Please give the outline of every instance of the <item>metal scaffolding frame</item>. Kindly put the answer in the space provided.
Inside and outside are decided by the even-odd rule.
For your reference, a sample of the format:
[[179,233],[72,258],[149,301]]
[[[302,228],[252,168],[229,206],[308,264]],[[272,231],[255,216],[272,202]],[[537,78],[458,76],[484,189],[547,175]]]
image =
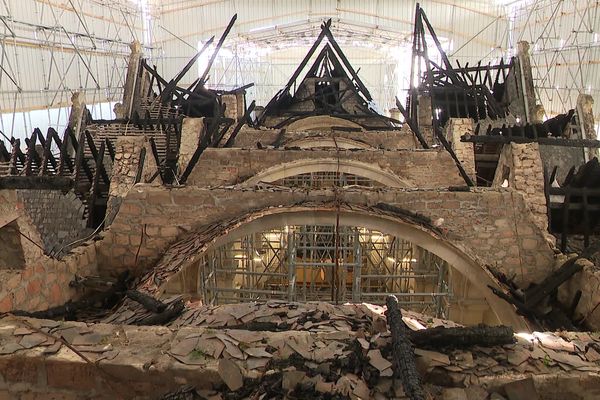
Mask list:
[[368,187],[371,188],[384,186],[380,183],[372,180],[368,178],[353,174],[334,171],[317,171],[315,172],[304,173],[287,177],[274,182],[272,183],[274,184],[288,187],[310,189],[315,189],[335,187],[354,186]]
[[[90,105],[121,100],[131,43],[135,40],[142,40],[149,30],[148,21],[144,19],[143,1],[139,4],[121,2],[101,3],[90,0],[68,0],[66,4],[50,1],[28,3],[2,2],[0,6],[0,107],[2,114],[12,114],[12,118],[6,123],[2,120],[0,128],[8,137],[23,137],[34,129],[30,111],[47,109],[48,125],[62,132],[68,121],[68,113],[52,111],[70,106],[72,94],[77,91],[86,94],[86,103]],[[100,115],[96,118],[112,118],[112,115]]]
[[291,301],[359,302],[364,301],[377,304],[384,304],[386,295],[395,294],[403,306],[441,317],[448,316],[451,294],[449,279],[449,265],[438,257],[406,240],[377,231],[359,227],[340,227],[338,231],[334,225],[304,225],[300,226],[286,226],[261,232],[252,233],[214,249],[202,257],[198,265],[198,274],[191,274],[197,280],[192,286],[196,288],[196,294],[209,304],[218,304],[276,299]]
[[[586,93],[596,96],[600,89],[597,85],[599,75],[598,58],[600,54],[600,5],[595,0],[544,0],[533,2],[528,2],[520,7],[514,6],[507,11],[512,24],[511,46],[515,48],[518,41],[525,40],[531,44],[531,60],[536,96],[546,108],[546,116],[552,116],[574,107],[579,93]],[[595,107],[595,117],[598,121],[598,103]]]

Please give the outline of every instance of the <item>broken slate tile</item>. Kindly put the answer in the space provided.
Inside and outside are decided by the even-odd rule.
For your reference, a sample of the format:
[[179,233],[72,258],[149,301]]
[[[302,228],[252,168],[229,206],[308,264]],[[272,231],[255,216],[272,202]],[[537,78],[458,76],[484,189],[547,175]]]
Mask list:
[[23,350],[24,349],[21,345],[17,343],[12,342],[6,344],[1,347],[0,348],[0,355],[12,354],[19,350]]
[[260,357],[271,358],[272,354],[268,353],[263,347],[255,347],[251,348],[248,348],[244,350],[245,353],[252,357]]
[[249,369],[254,369],[265,368],[268,364],[270,360],[269,358],[263,358],[249,357],[246,361],[246,367]]
[[58,341],[55,341],[53,345],[48,346],[43,350],[43,354],[48,355],[54,354],[58,352],[60,349],[62,345],[62,343]]
[[233,361],[224,358],[219,360],[218,369],[219,375],[231,391],[236,391],[243,386],[243,377],[241,372],[238,366]]
[[185,356],[192,352],[197,346],[199,341],[198,338],[190,338],[188,339],[184,339],[182,340],[170,349],[170,353],[181,356]]
[[369,363],[374,367],[381,372],[392,366],[392,363],[385,359],[381,354],[380,349],[375,349],[377,350],[372,350],[367,353],[367,355],[369,358]]
[[540,397],[536,389],[532,378],[528,378],[521,380],[507,383],[504,387],[506,394],[509,400],[540,400]]
[[97,345],[103,340],[105,336],[101,334],[97,333],[90,333],[86,334],[80,335],[73,337],[71,344],[78,346],[81,345],[89,346],[93,345]]
[[23,327],[19,327],[14,330],[13,335],[18,336],[22,335],[26,335],[30,334],[35,333],[35,331],[28,328]]
[[19,344],[24,348],[29,349],[37,346],[47,341],[47,336],[43,335],[39,333],[34,333],[32,334],[26,335],[20,340]]

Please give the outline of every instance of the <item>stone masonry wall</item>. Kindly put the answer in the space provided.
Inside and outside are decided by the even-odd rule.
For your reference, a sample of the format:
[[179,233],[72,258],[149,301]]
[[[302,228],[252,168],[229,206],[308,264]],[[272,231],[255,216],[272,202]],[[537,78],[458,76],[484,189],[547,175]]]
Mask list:
[[464,135],[473,133],[473,121],[469,118],[451,118],[446,125],[446,137],[451,143],[453,149],[458,159],[461,163],[466,172],[475,183],[476,181],[476,177],[475,160],[473,143],[461,142],[460,138]]
[[97,274],[96,263],[96,250],[93,244],[82,245],[76,248],[59,260],[46,256],[40,248],[43,244],[40,234],[24,209],[23,203],[17,200],[17,193],[13,190],[0,190],[0,214],[7,209],[17,209],[21,214],[15,221],[22,235],[19,235],[25,263],[21,270],[0,270],[0,313],[18,309],[31,311],[46,309],[53,306],[61,305],[77,296],[76,292],[68,285],[76,273],[83,275]]
[[531,211],[533,215],[533,221],[545,234],[550,241],[552,237],[547,233],[548,225],[547,209],[546,200],[544,192],[544,177],[543,166],[540,155],[539,146],[537,143],[518,144],[511,143],[504,146],[500,155],[493,183],[495,187],[501,186],[506,178],[508,181],[508,185],[523,195],[528,207]]
[[137,184],[126,198],[117,217],[98,245],[98,264],[102,274],[116,274],[125,269],[140,271],[154,265],[168,246],[184,233],[214,222],[246,214],[252,211],[272,206],[291,205],[307,201],[318,202],[331,202],[337,200],[351,204],[367,205],[384,203],[422,214],[437,222],[445,230],[450,241],[468,249],[479,257],[482,262],[492,265],[509,274],[516,274],[518,281],[534,281],[544,277],[552,264],[553,252],[547,244],[541,231],[531,222],[533,218],[520,194],[513,190],[478,189],[473,192],[454,192],[439,190],[342,190],[337,193],[327,190],[315,191],[271,190],[202,189],[193,187],[168,189]]
[[[141,159],[141,152],[144,147],[146,139],[144,136],[118,136],[115,146],[115,157],[111,174],[111,179],[108,196],[107,209],[107,222],[109,225],[117,212],[123,198],[135,183]],[[152,157],[152,153],[147,153],[145,159]]]
[[271,129],[255,129],[245,126],[237,135],[234,146],[240,148],[256,148],[259,141],[263,146],[270,146],[279,140],[280,147],[284,147],[288,144],[300,139],[308,137],[331,136],[351,139],[368,144],[372,147],[386,149],[409,149],[420,148],[408,126],[404,126],[401,130],[383,131],[366,131],[356,132],[334,131],[330,133],[317,134],[314,132],[284,132],[283,137],[280,139],[281,130]]
[[262,171],[271,167],[288,163],[299,160],[341,160],[356,161],[368,164],[395,175],[405,182],[405,187],[432,188],[465,185],[453,160],[446,151],[430,150],[409,151],[359,150],[342,150],[337,152],[324,150],[285,150],[265,149],[261,150],[225,149],[209,149],[204,151],[188,180],[187,184],[204,187],[235,184],[240,183]]
[[72,192],[64,193],[58,190],[17,190],[16,198],[30,218],[37,229],[41,238],[41,243],[46,253],[56,253],[69,244],[86,236],[88,231],[84,217],[84,206],[80,199]]

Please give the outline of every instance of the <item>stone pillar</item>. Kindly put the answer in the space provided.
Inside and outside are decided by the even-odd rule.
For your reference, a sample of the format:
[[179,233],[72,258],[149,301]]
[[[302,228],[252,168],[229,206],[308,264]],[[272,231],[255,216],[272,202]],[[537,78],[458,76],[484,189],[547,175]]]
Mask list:
[[400,110],[399,109],[394,107],[389,110],[391,119],[400,120],[401,116]]
[[242,118],[245,112],[245,98],[244,93],[240,92],[241,93],[229,94],[225,94],[221,96],[221,101],[226,107],[224,114],[226,118],[232,118],[237,122]]
[[520,118],[521,123],[530,122],[534,122],[536,109],[535,94],[531,66],[531,60],[529,54],[529,43],[525,41],[520,41],[517,45],[517,54],[515,58],[514,66],[506,80],[506,94],[509,105],[509,111],[516,117]]
[[533,215],[533,220],[545,235],[548,241],[554,242],[554,238],[548,233],[548,224],[546,199],[544,189],[544,177],[543,166],[540,154],[538,143],[530,143],[522,144],[510,143],[504,145],[498,163],[493,183],[493,187],[507,186],[522,194],[528,207]]
[[474,147],[473,143],[463,142],[460,141],[461,136],[468,134],[473,135],[473,121],[469,118],[451,118],[446,125],[446,139],[450,142],[455,153],[458,159],[461,163],[467,174],[476,183],[476,175],[474,151]]
[[[598,139],[596,132],[594,123],[593,106],[594,101],[592,96],[584,94],[578,94],[576,110],[581,130],[582,139]],[[598,149],[592,148],[586,148],[584,157],[586,161],[590,160],[595,157],[598,157]]]
[[79,137],[79,133],[81,129],[85,127],[87,111],[85,101],[85,97],[83,93],[78,92],[74,92],[71,98],[71,109],[69,117],[68,127],[73,131],[75,137]]
[[[106,225],[110,224],[118,211],[121,203],[131,188],[135,185],[140,165],[142,149],[145,147],[146,137],[137,135],[135,136],[118,136],[115,146],[115,157],[112,170],[111,182],[108,195]],[[145,155],[145,159],[151,158],[152,154],[150,153]]]
[[135,40],[130,46],[131,52],[129,59],[127,73],[124,87],[123,102],[122,107],[118,110],[122,112],[122,115],[117,115],[117,118],[125,118],[130,117],[134,109],[134,102],[136,95],[136,90],[139,86],[138,78],[139,74],[140,63],[142,56],[142,47],[139,41]]
[[181,140],[179,154],[179,167],[181,171],[185,170],[190,160],[197,148],[205,129],[204,118],[191,118],[187,117],[183,119],[181,134]]
[[421,133],[429,145],[438,142],[434,138],[435,134],[433,130],[432,110],[432,106],[431,97],[428,95],[418,95],[418,104],[417,109],[418,119],[417,121],[419,129]]

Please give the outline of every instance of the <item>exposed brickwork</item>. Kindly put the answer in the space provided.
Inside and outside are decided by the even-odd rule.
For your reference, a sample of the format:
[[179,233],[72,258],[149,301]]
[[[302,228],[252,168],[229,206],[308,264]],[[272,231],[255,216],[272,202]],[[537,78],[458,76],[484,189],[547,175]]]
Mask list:
[[54,253],[69,244],[83,237],[89,233],[86,227],[86,222],[84,218],[84,206],[80,199],[72,192],[64,193],[58,190],[17,190],[16,198],[32,221],[40,235],[42,245],[46,252]]
[[120,212],[99,246],[99,267],[104,274],[114,274],[126,268],[144,269],[154,264],[166,248],[185,232],[221,220],[271,206],[298,204],[304,201],[332,201],[338,199],[349,204],[368,204],[385,203],[420,213],[438,222],[443,229],[447,230],[448,239],[468,249],[478,256],[482,262],[495,266],[509,274],[515,273],[519,281],[538,280],[548,272],[553,262],[553,253],[547,244],[540,229],[532,222],[533,218],[524,201],[523,196],[512,190],[479,189],[475,192],[454,192],[435,190],[380,190],[376,191],[344,190],[336,195],[331,191],[272,191],[186,188],[168,189],[138,185],[126,198]]
[[[533,221],[542,231],[547,232],[548,224],[547,209],[546,200],[544,192],[544,179],[543,166],[540,155],[539,146],[537,143],[520,144],[511,143],[504,145],[501,153],[493,183],[493,186],[500,186],[508,180],[508,186],[513,188],[518,192],[522,194],[526,201],[528,207],[531,211],[533,215]],[[552,238],[547,234],[548,239]]]
[[432,188],[459,185],[464,183],[453,161],[447,152],[438,150],[406,151],[363,150],[359,151],[347,150],[336,152],[324,150],[245,150],[235,149],[206,149],[188,180],[187,184],[203,187],[225,185],[230,185],[242,182],[269,168],[300,160],[347,160],[361,162],[394,175],[403,181],[402,187],[409,187]]
[[[96,266],[96,250],[94,244],[86,244],[78,246],[59,260],[46,256],[41,249],[43,243],[41,236],[32,220],[29,216],[22,202],[18,200],[17,190],[1,190],[0,195],[0,213],[7,209],[16,209],[21,213],[13,223],[20,232],[18,236],[24,264],[21,269],[13,270],[0,270],[0,313],[16,309],[29,310],[40,310],[55,306],[61,305],[77,296],[76,292],[69,287],[69,282],[73,279],[75,274],[88,275],[97,273]],[[54,204],[49,210],[48,215],[52,215],[60,207]],[[0,254],[8,243],[0,241]],[[60,226],[60,219],[53,222]]]
[[446,137],[451,143],[453,149],[458,159],[461,163],[466,172],[475,183],[476,179],[475,159],[473,143],[461,142],[460,140],[461,136],[473,133],[473,121],[468,118],[451,118],[446,125]]

